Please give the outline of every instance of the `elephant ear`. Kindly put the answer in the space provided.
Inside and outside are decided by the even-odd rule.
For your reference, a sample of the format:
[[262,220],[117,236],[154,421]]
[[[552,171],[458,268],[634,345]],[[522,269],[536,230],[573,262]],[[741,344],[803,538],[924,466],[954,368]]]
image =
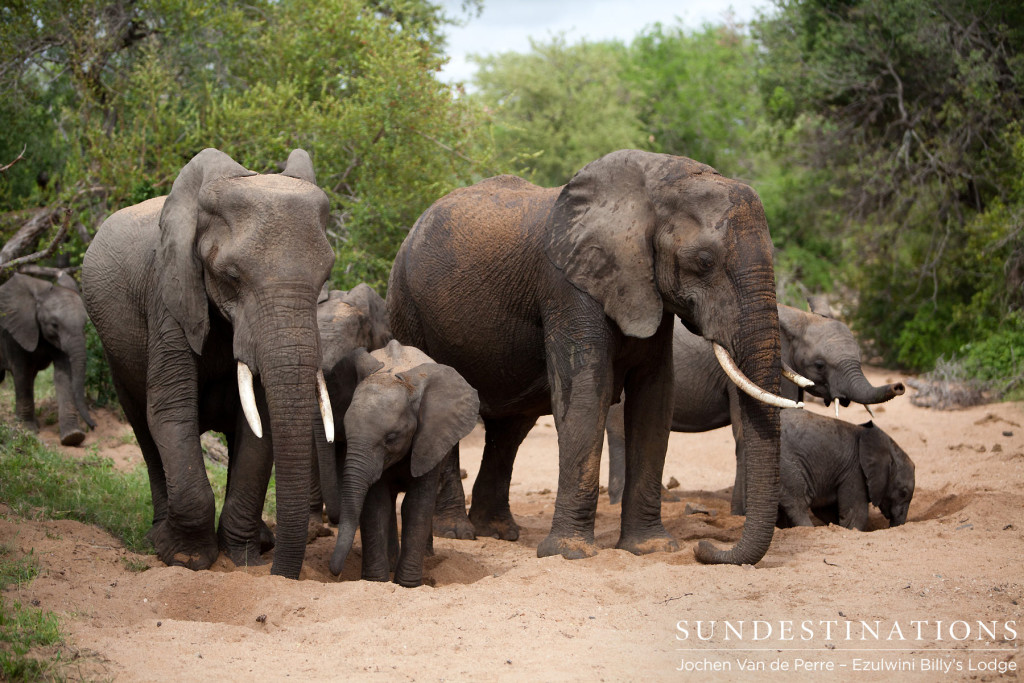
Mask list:
[[810,312],[828,318],[833,318],[831,308],[825,295],[814,295],[808,297],[807,300]]
[[316,181],[315,173],[311,159],[308,153],[302,149],[294,149],[289,156],[285,168],[282,172],[282,175],[307,181],[315,185]]
[[885,499],[887,490],[890,470],[890,456],[881,432],[871,421],[860,426],[858,431],[857,444],[859,462],[867,484],[870,502],[881,509]]
[[57,285],[71,290],[80,294],[80,290],[76,281],[67,272],[61,271],[55,281]]
[[383,367],[384,363],[373,357],[364,347],[359,347],[352,352],[346,357],[352,362],[356,375],[356,384],[360,383],[367,377]]
[[0,287],[0,327],[8,332],[24,350],[31,352],[36,350],[39,340],[39,324],[37,319],[39,300],[52,285],[28,276],[16,274]]
[[368,284],[360,283],[341,298],[343,302],[354,307],[366,316],[369,327],[369,337],[368,348],[377,349],[385,347],[393,338],[389,327],[385,301]]
[[572,284],[602,304],[606,314],[629,336],[643,338],[652,336],[659,326],[663,312],[663,304],[655,280],[652,238],[657,214],[648,193],[645,167],[637,150],[625,150],[607,155],[589,164],[579,171],[562,190],[554,205],[546,250],[550,259]]
[[208,148],[199,153],[180,171],[163,206],[159,220],[160,244],[158,248],[159,288],[164,301],[171,315],[183,329],[190,346],[196,354],[200,353],[209,329],[208,300],[204,285],[203,267],[194,249],[199,213],[199,196],[204,185],[219,179],[257,175],[243,167],[219,150]]
[[478,394],[459,373],[449,366],[432,363],[424,363],[397,375],[399,379],[407,382],[415,388],[415,398],[419,400],[418,413],[418,427],[412,443],[411,474],[415,477],[422,476],[436,467],[455,445],[474,429],[479,411],[479,401]]

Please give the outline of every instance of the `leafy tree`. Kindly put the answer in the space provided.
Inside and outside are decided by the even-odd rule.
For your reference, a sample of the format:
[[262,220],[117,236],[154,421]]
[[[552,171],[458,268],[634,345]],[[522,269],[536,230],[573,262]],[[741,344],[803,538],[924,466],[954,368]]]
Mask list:
[[611,151],[643,145],[645,140],[630,84],[622,79],[624,46],[616,42],[567,44],[563,35],[546,43],[531,41],[531,52],[524,54],[510,52],[474,58],[479,68],[473,81],[479,91],[473,96],[494,114],[493,142],[496,156],[516,172],[543,186],[557,186],[565,183],[585,164]]
[[984,338],[1008,313],[1024,304],[1021,292],[1005,275],[1020,258],[1020,234],[983,217],[998,207],[1015,205],[1013,183],[1023,168],[1012,152],[1024,101],[1024,62],[1020,50],[1024,36],[1024,9],[1016,2],[977,3],[961,0],[779,0],[777,13],[755,23],[755,35],[763,47],[759,77],[763,100],[782,143],[776,148],[828,184],[828,201],[809,205],[802,222],[826,229],[825,239],[839,245],[851,269],[849,281],[860,293],[857,322],[888,359],[916,369],[928,368],[938,355],[955,351],[969,341]]
[[[483,155],[479,164],[468,153],[480,115],[435,77],[444,57],[442,27],[450,20],[427,0],[257,0],[245,4],[187,0],[39,0],[5,5],[0,11],[0,84],[15,95],[0,106],[7,131],[0,152],[13,159],[24,143],[27,157],[0,180],[0,212],[39,205],[71,207],[83,227],[83,238],[115,209],[167,192],[181,166],[203,147],[218,147],[254,171],[274,172],[292,147],[305,147],[313,157],[320,183],[330,196],[334,212],[330,232],[339,260],[332,280],[340,287],[366,280],[383,293],[392,257],[407,229],[434,198],[469,179],[487,162],[487,146],[474,145],[472,153]],[[79,261],[86,245],[84,238],[65,247],[72,266]],[[43,188],[34,179],[43,171],[51,178]]]

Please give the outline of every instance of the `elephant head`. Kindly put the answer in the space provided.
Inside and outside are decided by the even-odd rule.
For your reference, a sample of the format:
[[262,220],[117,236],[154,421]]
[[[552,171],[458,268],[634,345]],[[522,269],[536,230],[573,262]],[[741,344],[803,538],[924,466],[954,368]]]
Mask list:
[[906,522],[910,503],[915,489],[915,465],[903,449],[882,430],[877,428],[871,421],[862,425],[858,437],[858,457],[866,481],[870,502],[877,506],[892,526],[899,526]]
[[[743,430],[748,440],[747,489],[751,494],[742,538],[732,550],[722,552],[703,541],[696,550],[698,560],[719,563],[755,563],[765,554],[772,538],[778,501],[780,427],[778,406],[795,405],[778,397],[781,370],[779,328],[773,268],[772,245],[763,208],[753,188],[721,176],[713,168],[685,158],[627,150],[608,155],[586,166],[565,186],[554,207],[553,220],[558,226],[547,253],[574,285],[601,303],[607,316],[629,337],[648,338],[658,330],[664,311],[677,315],[688,329],[713,342],[728,374],[746,393],[741,394]],[[750,397],[755,394],[773,402],[772,406]]]
[[180,171],[159,217],[160,241],[157,253],[157,290],[171,316],[180,326],[194,354],[202,355],[216,314],[230,326],[231,352],[237,364],[238,388],[244,414],[253,433],[262,439],[263,426],[254,395],[254,378],[258,378],[265,394],[276,470],[277,538],[272,573],[298,577],[305,549],[314,418],[320,405],[329,440],[333,440],[333,421],[320,367],[321,353],[316,319],[317,297],[332,268],[335,257],[325,235],[329,207],[327,197],[317,185],[309,155],[303,150],[293,150],[282,174],[257,175],[216,149],[201,151]]
[[41,347],[45,347],[44,357],[54,363],[54,380],[59,406],[61,441],[66,445],[78,445],[85,436],[78,428],[76,413],[91,427],[96,427],[85,401],[86,345],[84,328],[87,320],[86,310],[77,289],[52,284],[29,276],[16,274],[0,287],[0,328],[6,331],[26,354],[36,354]]
[[478,393],[451,367],[435,363],[417,349],[391,341],[386,347],[371,354],[357,348],[352,358],[359,380],[344,419],[347,448],[340,484],[340,514],[337,543],[329,565],[332,573],[339,575],[352,545],[367,493],[389,468],[408,460],[409,475],[414,479],[433,471],[453,447],[474,428],[479,410]]
[[783,360],[815,384],[805,391],[824,400],[827,406],[835,400],[845,407],[852,401],[866,405],[884,402],[904,393],[906,389],[901,382],[877,387],[871,385],[863,373],[858,345],[851,331],[846,325],[832,317],[829,311],[818,306],[809,313],[787,306],[779,306],[779,321],[782,338]]

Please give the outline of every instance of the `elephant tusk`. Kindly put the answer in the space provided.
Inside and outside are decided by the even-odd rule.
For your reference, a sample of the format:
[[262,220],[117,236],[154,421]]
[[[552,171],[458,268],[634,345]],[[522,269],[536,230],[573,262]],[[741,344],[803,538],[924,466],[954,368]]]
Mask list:
[[875,419],[875,415],[869,405],[865,404],[862,404],[869,414],[872,419]]
[[239,393],[243,412],[252,431],[258,438],[262,438],[263,434],[261,422],[255,400],[253,384],[253,376],[250,370],[245,363],[239,361],[237,367],[237,377]]
[[835,415],[836,419],[840,419],[839,418],[840,405],[838,400],[835,400]]
[[799,374],[784,362],[782,365],[782,372],[783,376],[794,384],[801,388],[806,388],[814,385],[813,381]]
[[316,376],[319,406],[325,430],[326,439],[328,443],[333,443],[335,438],[335,428],[332,409],[322,369],[318,369]]
[[801,402],[796,402],[773,394],[764,390],[757,386],[748,378],[742,372],[730,355],[728,351],[718,344],[713,342],[714,352],[719,363],[730,379],[741,390],[750,396],[767,404],[781,408],[801,408],[805,405]]

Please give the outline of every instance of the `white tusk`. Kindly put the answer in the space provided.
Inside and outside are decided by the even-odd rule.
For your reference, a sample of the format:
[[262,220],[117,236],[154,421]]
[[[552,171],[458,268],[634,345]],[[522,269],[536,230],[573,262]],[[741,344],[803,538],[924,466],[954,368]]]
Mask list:
[[814,385],[813,381],[797,373],[790,367],[784,363],[782,365],[782,373],[784,377],[796,385],[801,388],[806,388]]
[[326,439],[328,443],[333,443],[335,438],[335,429],[332,409],[322,369],[318,369],[316,376],[319,406],[322,417],[325,430]]
[[874,418],[875,420],[875,415],[869,405],[865,404],[862,404],[867,411],[873,420]]
[[835,415],[836,419],[839,419],[839,415],[840,405],[838,400],[835,400]]
[[243,411],[250,428],[257,438],[262,438],[263,435],[261,421],[256,404],[253,385],[253,376],[250,370],[245,363],[239,361],[237,367],[237,377],[239,393]]
[[760,388],[744,375],[726,349],[716,343],[713,343],[714,352],[718,361],[727,375],[736,385],[740,389],[752,397],[769,405],[781,408],[801,408],[805,405],[801,402],[797,402],[775,395]]

